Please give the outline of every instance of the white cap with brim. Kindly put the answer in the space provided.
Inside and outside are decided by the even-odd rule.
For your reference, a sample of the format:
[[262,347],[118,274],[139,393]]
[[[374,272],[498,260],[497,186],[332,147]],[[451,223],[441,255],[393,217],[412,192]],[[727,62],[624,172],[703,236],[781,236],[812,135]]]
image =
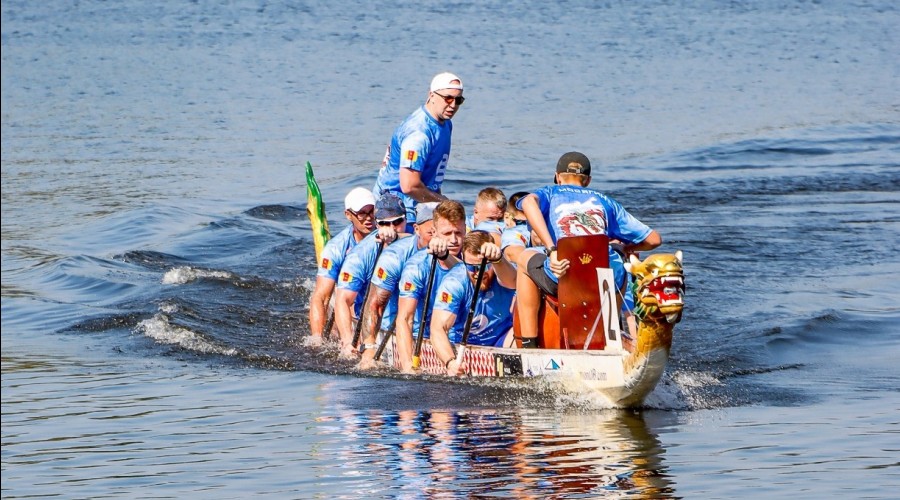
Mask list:
[[374,205],[376,201],[374,195],[370,190],[359,187],[355,187],[345,196],[345,208],[355,212],[357,212],[369,205]]
[[433,92],[444,89],[454,89],[463,90],[463,84],[461,79],[453,73],[445,72],[436,75],[433,79],[430,86],[430,91]]

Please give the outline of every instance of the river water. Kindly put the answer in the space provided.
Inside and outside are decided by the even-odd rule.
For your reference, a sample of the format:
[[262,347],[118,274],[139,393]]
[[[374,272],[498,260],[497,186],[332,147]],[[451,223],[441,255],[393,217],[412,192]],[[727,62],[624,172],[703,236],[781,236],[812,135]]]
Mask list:
[[[893,283],[900,269],[900,17],[896,2],[787,1],[507,2],[266,2],[4,1],[2,5],[2,497],[123,498],[456,498],[473,497],[574,498],[895,497],[900,481],[900,293]],[[470,207],[479,188],[495,184],[509,193],[545,185],[561,152],[583,150],[595,162],[594,186],[612,195],[665,238],[661,251],[684,251],[688,302],[665,378],[641,410],[615,410],[584,395],[530,383],[501,384],[359,375],[331,349],[317,350],[303,345],[315,254],[305,213],[304,162],[314,164],[333,229],[342,228],[340,200],[351,186],[371,186],[392,128],[425,99],[430,76],[447,69],[465,80],[467,102],[457,115],[445,192]]]

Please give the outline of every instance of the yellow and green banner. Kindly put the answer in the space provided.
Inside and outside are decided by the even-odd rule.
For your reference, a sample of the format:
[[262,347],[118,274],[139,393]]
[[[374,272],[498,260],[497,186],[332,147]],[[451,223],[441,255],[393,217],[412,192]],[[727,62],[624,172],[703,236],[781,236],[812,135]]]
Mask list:
[[325,212],[324,203],[317,183],[315,179],[311,163],[307,160],[306,165],[307,197],[307,212],[311,225],[313,235],[317,265],[321,263],[321,253],[325,245],[330,238],[330,233]]

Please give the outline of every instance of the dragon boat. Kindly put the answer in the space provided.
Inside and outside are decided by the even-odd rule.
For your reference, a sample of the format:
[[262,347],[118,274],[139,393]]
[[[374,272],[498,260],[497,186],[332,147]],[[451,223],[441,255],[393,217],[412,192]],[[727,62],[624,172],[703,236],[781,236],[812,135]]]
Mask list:
[[[613,273],[609,266],[609,240],[604,234],[563,238],[558,241],[557,255],[570,261],[570,269],[560,280],[557,300],[545,298],[539,312],[538,349],[522,349],[519,341],[511,342],[520,335],[517,317],[505,348],[474,346],[463,346],[461,372],[470,377],[543,377],[575,384],[605,398],[613,405],[619,407],[639,407],[656,386],[665,371],[673,338],[673,328],[682,318],[685,287],[681,252],[652,254],[641,261],[632,256],[626,266],[632,275],[633,282],[629,292],[634,300],[634,316],[638,323],[633,336],[621,315]],[[321,195],[311,164],[306,162],[307,210],[314,238],[317,263],[323,246],[330,236]],[[446,371],[426,339],[420,352],[420,373],[443,375]],[[385,346],[382,360],[396,368],[400,367],[395,335]]]
[[[557,300],[545,298],[539,313],[538,349],[522,349],[519,341],[509,342],[508,348],[465,345],[461,373],[471,377],[544,377],[603,396],[615,407],[639,407],[657,385],[666,367],[672,342],[674,325],[681,320],[684,303],[684,278],[681,252],[651,254],[641,261],[633,256],[626,265],[635,280],[631,289],[635,303],[636,334],[632,335],[620,314],[612,270],[608,266],[608,237],[600,235],[561,238],[558,243],[558,256],[571,260],[570,269],[560,280]],[[438,375],[446,373],[444,367],[428,342],[422,344],[420,372]],[[387,344],[382,360],[399,370],[400,364],[394,339]],[[508,338],[512,340],[519,336],[518,318],[514,315],[514,327]]]

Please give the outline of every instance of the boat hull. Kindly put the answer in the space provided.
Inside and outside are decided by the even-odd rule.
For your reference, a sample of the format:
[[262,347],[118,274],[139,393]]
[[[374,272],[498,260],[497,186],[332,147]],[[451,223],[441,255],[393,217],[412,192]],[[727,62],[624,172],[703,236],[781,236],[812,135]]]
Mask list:
[[[655,349],[636,359],[633,354],[623,350],[617,352],[588,350],[499,348],[469,345],[465,349],[461,373],[469,377],[508,379],[520,379],[539,378],[558,385],[565,390],[604,398],[610,405],[618,407],[631,407],[640,405],[657,384],[665,369],[668,353],[666,349]],[[445,368],[434,352],[429,341],[425,340],[422,344],[420,374],[445,375]],[[385,348],[384,361],[395,369],[400,369],[400,361],[397,355],[396,339],[392,339]]]

